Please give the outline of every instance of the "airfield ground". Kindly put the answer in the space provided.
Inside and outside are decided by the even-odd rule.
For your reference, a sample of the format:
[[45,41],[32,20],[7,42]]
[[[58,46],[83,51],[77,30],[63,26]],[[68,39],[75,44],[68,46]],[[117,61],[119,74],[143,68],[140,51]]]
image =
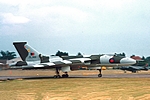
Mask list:
[[[97,78],[98,71],[94,70],[90,71],[73,71],[69,73],[70,77],[71,78],[67,78],[53,79],[52,77],[55,73],[54,71],[46,70],[29,70],[31,71],[25,70],[6,70],[4,71],[0,71],[0,78],[2,79],[0,82],[0,100],[150,100],[150,71],[142,71],[138,73],[130,73],[132,72],[124,73],[123,71],[117,70],[104,70],[103,73],[103,78]],[[14,80],[5,80],[2,78],[7,78],[5,77],[14,78]]]

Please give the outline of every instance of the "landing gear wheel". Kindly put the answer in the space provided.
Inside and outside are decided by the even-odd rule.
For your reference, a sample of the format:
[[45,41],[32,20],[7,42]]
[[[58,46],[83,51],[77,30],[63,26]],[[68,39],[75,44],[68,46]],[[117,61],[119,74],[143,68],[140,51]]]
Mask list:
[[56,68],[56,73],[55,71],[56,75],[54,75],[54,78],[60,78],[61,76],[59,74],[59,68]]
[[138,71],[134,70],[133,69],[132,73],[136,73]]
[[98,74],[98,77],[102,77],[102,74]]
[[99,72],[98,77],[102,77],[102,72],[101,71],[103,70],[99,69]]
[[64,74],[63,73],[62,78],[68,78],[70,76],[68,74]]
[[60,78],[62,76],[58,75],[54,75],[54,78]]
[[69,77],[68,72],[64,72],[64,75],[63,73],[62,78],[68,78]]

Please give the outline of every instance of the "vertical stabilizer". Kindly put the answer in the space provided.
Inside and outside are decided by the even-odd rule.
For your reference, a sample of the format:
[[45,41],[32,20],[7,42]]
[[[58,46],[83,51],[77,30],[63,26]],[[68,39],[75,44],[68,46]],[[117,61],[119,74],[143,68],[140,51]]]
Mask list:
[[26,43],[28,42],[14,42],[13,44],[18,52],[23,61],[40,61],[39,53],[33,48]]

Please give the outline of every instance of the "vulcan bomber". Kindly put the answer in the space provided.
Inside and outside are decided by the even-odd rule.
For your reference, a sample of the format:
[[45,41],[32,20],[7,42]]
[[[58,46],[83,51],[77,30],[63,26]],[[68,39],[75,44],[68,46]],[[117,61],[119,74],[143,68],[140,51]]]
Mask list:
[[[23,61],[16,62],[9,65],[12,66],[19,66],[23,69],[55,69],[56,75],[55,73],[54,78],[56,78],[65,77],[65,78],[69,77],[68,72],[71,71],[75,70],[79,70],[79,66],[87,66],[88,69],[95,69],[99,71],[98,77],[102,77],[101,68],[103,66],[107,67],[120,66],[128,66],[136,63],[137,62],[133,59],[128,57],[119,56],[115,55],[99,54],[98,55],[80,56],[66,56],[62,57],[56,56],[47,56],[40,53],[32,47],[25,42],[13,42],[13,46],[14,45],[22,60]],[[65,74],[61,75],[60,75],[59,71],[61,71]]]

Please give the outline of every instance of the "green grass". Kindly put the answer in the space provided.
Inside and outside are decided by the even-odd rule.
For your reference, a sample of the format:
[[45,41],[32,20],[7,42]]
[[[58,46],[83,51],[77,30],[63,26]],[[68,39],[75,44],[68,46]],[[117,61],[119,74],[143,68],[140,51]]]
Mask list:
[[150,79],[148,78],[70,78],[66,79],[38,79],[22,80],[18,80],[4,81],[0,82],[0,100],[52,100],[89,100],[87,99],[92,100],[90,99],[97,100],[149,100],[150,98]]

